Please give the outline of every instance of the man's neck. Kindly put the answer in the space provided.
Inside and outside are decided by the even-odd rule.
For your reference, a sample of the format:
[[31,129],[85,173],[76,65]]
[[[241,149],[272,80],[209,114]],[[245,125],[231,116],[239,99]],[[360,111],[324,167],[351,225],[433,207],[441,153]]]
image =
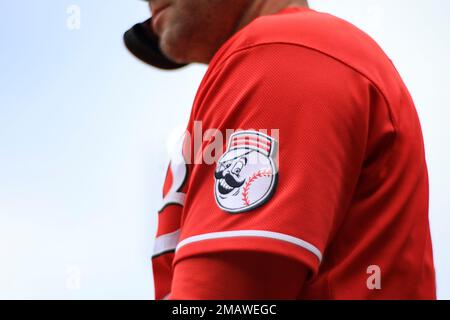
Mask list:
[[261,16],[274,14],[286,8],[291,7],[308,7],[307,0],[254,0],[249,2],[250,3],[238,23],[236,29],[237,32],[255,19]]

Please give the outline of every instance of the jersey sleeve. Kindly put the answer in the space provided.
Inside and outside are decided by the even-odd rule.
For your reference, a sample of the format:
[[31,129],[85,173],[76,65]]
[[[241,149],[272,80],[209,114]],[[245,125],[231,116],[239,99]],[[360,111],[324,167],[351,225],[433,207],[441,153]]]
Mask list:
[[[203,131],[217,129],[224,137],[222,143],[217,137],[202,142],[203,159],[213,144],[223,147],[223,154],[215,163],[209,164],[205,162],[193,164],[183,213],[180,240],[176,249],[174,266],[195,255],[222,252],[255,252],[288,257],[306,266],[312,276],[316,275],[327,248],[332,244],[334,233],[339,226],[350,203],[364,157],[369,120],[372,85],[365,77],[343,63],[323,53],[292,44],[261,44],[240,50],[221,60],[209,71],[196,100],[194,114],[195,120],[202,121]],[[230,130],[243,133],[225,138]],[[234,179],[227,178],[226,170],[235,173]],[[249,164],[254,154],[259,162]],[[239,176],[246,169],[247,174]]]

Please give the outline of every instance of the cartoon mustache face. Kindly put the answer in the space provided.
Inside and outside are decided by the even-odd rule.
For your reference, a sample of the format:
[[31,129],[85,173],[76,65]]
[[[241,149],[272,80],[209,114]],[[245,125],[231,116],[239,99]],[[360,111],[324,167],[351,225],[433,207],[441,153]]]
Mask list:
[[247,161],[246,157],[242,157],[231,161],[221,164],[219,170],[215,172],[215,177],[218,182],[218,190],[220,194],[224,195],[228,195],[233,191],[240,188],[245,182],[246,178],[240,175],[242,168],[246,165]]

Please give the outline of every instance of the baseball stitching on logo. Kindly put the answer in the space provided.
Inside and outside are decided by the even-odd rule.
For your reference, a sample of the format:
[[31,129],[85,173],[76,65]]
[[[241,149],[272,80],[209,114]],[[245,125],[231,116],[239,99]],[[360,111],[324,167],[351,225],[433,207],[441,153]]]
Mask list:
[[250,187],[253,183],[255,181],[259,178],[264,177],[268,177],[272,176],[272,171],[270,168],[263,170],[259,170],[252,175],[244,186],[243,188],[242,195],[242,200],[246,206],[250,206],[250,201],[248,197],[248,195]]

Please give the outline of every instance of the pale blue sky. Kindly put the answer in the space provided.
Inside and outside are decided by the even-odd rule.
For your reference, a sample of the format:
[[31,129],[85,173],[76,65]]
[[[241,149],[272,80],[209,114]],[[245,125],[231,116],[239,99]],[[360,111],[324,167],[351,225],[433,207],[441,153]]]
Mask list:
[[[133,24],[148,17],[147,4],[136,0],[21,1],[0,1],[0,41],[0,285],[0,298],[134,298],[151,299],[153,295],[150,259],[162,182],[166,167],[168,137],[185,123],[198,85],[206,67],[195,65],[177,72],[161,72],[142,64],[129,55],[122,45],[122,33]],[[374,36],[386,50],[402,74],[416,102],[424,130],[431,181],[431,218],[440,298],[450,298],[450,259],[448,252],[450,241],[450,174],[449,127],[450,83],[450,3],[445,0],[395,0],[312,0],[312,8],[333,13],[353,22]],[[68,30],[66,23],[68,16],[66,10],[71,3],[81,8],[81,30]]]

